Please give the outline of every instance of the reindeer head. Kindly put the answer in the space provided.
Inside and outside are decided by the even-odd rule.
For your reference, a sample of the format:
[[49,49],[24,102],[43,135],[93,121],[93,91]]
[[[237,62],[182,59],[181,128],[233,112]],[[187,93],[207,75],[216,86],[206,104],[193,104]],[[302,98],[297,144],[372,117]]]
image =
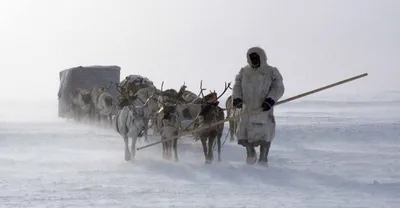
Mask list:
[[148,99],[147,99],[143,105],[143,107],[147,107],[149,109],[150,113],[150,115],[146,115],[146,117],[149,116],[154,113],[158,110],[158,97],[157,97],[155,92],[153,92],[153,95],[152,93]]
[[164,104],[163,107],[164,115],[164,119],[170,119],[176,112],[177,108],[177,104]]
[[223,92],[222,92],[220,96],[217,96],[217,94],[215,90],[213,91],[210,90],[210,93],[204,96],[204,95],[203,91],[205,90],[202,85],[202,80],[200,83],[200,92],[198,96],[199,98],[201,95],[202,99],[202,104],[209,104],[218,105],[219,103],[219,98],[221,98],[226,92],[230,87],[231,83],[225,83],[225,87]]
[[91,103],[92,99],[91,93],[88,91],[83,91],[85,92],[80,92],[81,98],[84,105],[87,105]]
[[203,101],[202,105],[202,109],[200,113],[199,112],[199,116],[203,118],[203,122],[211,123],[215,118],[220,119],[222,113],[222,120],[224,117],[223,109],[219,107],[219,103],[218,99],[221,98],[230,86],[231,83],[225,83],[225,88],[223,92],[222,92],[220,96],[217,96],[217,94],[215,91],[211,92],[205,96],[203,96],[204,103]]
[[107,107],[112,107],[113,105],[113,100],[112,96],[106,96],[104,99],[104,101]]
[[134,116],[134,117],[138,117],[143,118],[144,116],[144,109],[139,107],[131,107],[131,110]]
[[178,102],[174,99],[172,98],[175,94],[176,96],[176,91],[174,89],[170,89],[163,91],[163,86],[164,82],[163,80],[161,87],[161,94],[158,99],[159,106],[160,108],[158,112],[158,113],[162,112],[166,113],[165,112],[166,107],[168,111],[171,110],[176,111],[171,108],[175,105],[175,109]]

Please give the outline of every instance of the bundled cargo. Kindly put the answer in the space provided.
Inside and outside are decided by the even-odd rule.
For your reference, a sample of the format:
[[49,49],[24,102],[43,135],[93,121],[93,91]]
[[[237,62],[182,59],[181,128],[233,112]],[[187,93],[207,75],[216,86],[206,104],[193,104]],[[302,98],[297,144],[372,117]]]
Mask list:
[[138,75],[129,75],[123,80],[119,83],[117,88],[119,96],[117,97],[118,103],[117,105],[118,109],[123,109],[121,108],[125,106],[131,104],[131,102],[135,99],[134,96],[140,89],[150,87],[155,87],[152,81],[145,77]]

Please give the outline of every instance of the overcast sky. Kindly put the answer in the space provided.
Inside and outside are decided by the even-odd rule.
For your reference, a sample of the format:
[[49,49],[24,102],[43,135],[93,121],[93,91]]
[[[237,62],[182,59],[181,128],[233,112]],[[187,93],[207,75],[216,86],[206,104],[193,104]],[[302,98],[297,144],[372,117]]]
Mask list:
[[162,0],[158,1],[144,0],[62,0],[0,0],[0,83],[2,99],[21,99],[21,93],[27,99],[35,99],[56,100],[59,83],[59,71],[81,65],[117,65],[121,67],[121,79],[130,74],[137,74],[148,77],[158,85],[164,80],[166,88],[177,88],[185,81],[189,89],[197,93],[199,81],[203,79],[206,88],[221,91],[225,81],[233,81],[240,68],[246,64],[246,52],[249,47],[260,46],[266,50],[269,64],[277,67],[282,73],[286,87],[284,98],[352,76],[367,72],[370,76],[325,92],[325,96],[337,93],[360,94],[366,95],[378,92],[400,90],[400,63],[400,0],[278,0],[274,1],[212,0]]

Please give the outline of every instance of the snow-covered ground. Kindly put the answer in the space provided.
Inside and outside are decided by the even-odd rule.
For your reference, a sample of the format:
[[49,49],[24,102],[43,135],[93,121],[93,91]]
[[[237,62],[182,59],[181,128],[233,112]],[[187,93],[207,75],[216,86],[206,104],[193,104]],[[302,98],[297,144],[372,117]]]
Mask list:
[[[325,207],[400,207],[400,101],[354,102],[304,101],[285,104],[275,109],[278,124],[276,137],[271,148],[268,167],[250,166],[245,164],[245,149],[233,143],[226,142],[222,150],[222,162],[205,165],[200,143],[195,143],[189,138],[181,139],[179,145],[180,162],[168,162],[161,159],[161,149],[159,145],[138,151],[136,162],[124,162],[124,142],[117,133],[110,129],[75,123],[57,118],[56,103],[38,103],[29,108],[23,107],[24,103],[3,101],[0,108],[0,207],[193,207]],[[159,140],[155,136],[152,141]]]

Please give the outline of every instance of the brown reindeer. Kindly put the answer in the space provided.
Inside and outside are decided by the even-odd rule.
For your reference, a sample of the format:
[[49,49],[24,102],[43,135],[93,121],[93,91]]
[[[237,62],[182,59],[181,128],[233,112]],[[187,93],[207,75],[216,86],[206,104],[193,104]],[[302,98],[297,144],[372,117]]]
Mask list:
[[[225,88],[221,95],[217,97],[217,93],[215,91],[208,94],[206,96],[201,92],[202,97],[203,95],[203,101],[201,110],[198,116],[198,120],[199,128],[202,128],[202,126],[212,124],[218,121],[224,120],[224,109],[218,106],[219,102],[218,100],[226,91],[230,87],[230,83],[226,84],[225,82]],[[205,164],[211,164],[214,158],[213,155],[213,145],[216,138],[218,150],[218,161],[221,161],[221,138],[223,133],[224,123],[222,123],[217,125],[203,130],[197,133],[197,135],[200,139],[202,144],[205,158]]]
[[[160,109],[162,107],[161,103],[176,104],[176,111],[181,121],[188,120],[194,120],[197,116],[200,111],[201,107],[200,105],[192,105],[191,103],[187,103],[183,96],[187,91],[185,91],[186,87],[185,82],[182,86],[178,92],[174,89],[172,89],[162,90],[163,88],[163,82],[162,81],[161,92],[159,98],[159,105]],[[160,126],[159,119],[155,121],[155,132],[159,133]]]

